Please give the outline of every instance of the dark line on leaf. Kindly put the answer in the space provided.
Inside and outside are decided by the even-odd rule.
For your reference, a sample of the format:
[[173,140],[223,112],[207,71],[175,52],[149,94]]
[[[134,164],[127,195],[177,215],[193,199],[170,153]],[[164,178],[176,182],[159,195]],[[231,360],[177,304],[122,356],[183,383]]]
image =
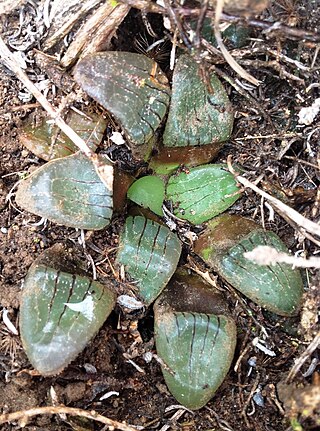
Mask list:
[[157,231],[155,235],[153,240],[152,249],[150,255],[149,260],[146,266],[144,273],[145,274],[147,273],[148,269],[153,257],[153,253],[156,245],[158,236],[161,228],[160,224],[157,229]]
[[192,368],[191,365],[193,354],[194,342],[196,331],[196,316],[191,312],[190,314],[193,318],[192,335],[190,346],[190,354],[188,364],[189,371],[189,375],[191,376],[191,372]]
[[153,90],[153,91],[157,91],[164,94],[169,97],[170,97],[170,92],[161,87],[160,89],[157,85],[155,85],[153,86],[146,82],[145,85],[147,87]]
[[203,345],[201,350],[201,354],[202,356],[204,352],[207,339],[207,335],[208,335],[210,319],[208,315],[205,315],[207,319],[207,322],[205,335],[203,339]]
[[[72,296],[74,292],[74,287],[76,279],[76,275],[74,274],[72,274],[72,283],[70,289],[69,287],[69,292],[66,302],[65,300],[65,304],[68,303]],[[68,305],[64,305],[64,307],[59,317],[57,326],[59,327],[61,320],[66,310],[67,306]]]
[[153,109],[152,108],[149,104],[148,109],[150,109],[151,112],[156,116],[160,123],[162,120],[162,119],[160,115],[159,116],[158,112]]
[[137,269],[139,261],[138,256],[140,251],[141,243],[143,238],[144,232],[145,232],[148,221],[146,218],[144,221],[144,225],[140,234],[140,236],[137,243],[136,256],[135,255],[136,261],[134,273]]
[[[155,130],[153,126],[146,118],[142,117],[143,116],[139,113],[141,112],[137,112],[137,114],[141,120],[142,121],[146,124],[148,125],[154,135],[155,131]],[[145,133],[144,136],[146,136]]]
[[181,335],[179,323],[176,313],[174,313],[175,320],[177,328],[178,333],[178,337],[182,336]]
[[56,273],[56,277],[54,281],[54,285],[53,296],[51,298],[48,309],[48,318],[47,322],[48,322],[51,312],[54,300],[56,296],[58,289],[58,282],[60,275],[61,271],[59,269]]
[[166,110],[168,108],[169,104],[170,103],[165,103],[165,101],[160,100],[162,99],[155,98],[155,102],[156,101],[161,104],[165,106]]

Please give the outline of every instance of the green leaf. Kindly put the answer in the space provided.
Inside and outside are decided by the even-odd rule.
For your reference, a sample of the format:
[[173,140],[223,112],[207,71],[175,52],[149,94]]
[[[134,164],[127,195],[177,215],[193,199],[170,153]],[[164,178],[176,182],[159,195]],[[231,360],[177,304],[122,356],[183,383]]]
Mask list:
[[[19,133],[20,142],[32,152],[39,157],[47,161],[68,156],[78,151],[78,149],[75,145],[60,129],[53,121],[49,121],[45,118],[39,126],[35,127],[29,123],[25,124]],[[104,131],[106,127],[106,122],[101,115],[93,114],[80,114],[73,111],[69,111],[68,116],[65,120],[68,125],[84,140],[92,151],[95,151],[102,139]]]
[[151,139],[165,116],[169,103],[171,93],[167,79],[153,60],[143,55],[126,52],[100,52],[88,56],[82,59],[78,64],[75,71],[75,78],[79,85],[94,99],[114,115],[125,131],[129,140],[133,143],[139,145],[146,143]]
[[112,216],[112,190],[107,189],[97,174],[91,161],[80,153],[70,156],[53,160],[39,168],[19,184],[16,196],[16,201],[19,206],[28,211],[62,225],[83,229],[98,230],[108,225]]
[[212,164],[192,168],[187,172],[182,172],[176,175],[171,176],[168,182],[166,192],[166,198],[172,201],[174,206],[174,213],[180,218],[187,220],[192,223],[197,224],[204,222],[210,219],[224,211],[232,205],[240,196],[239,188],[232,174],[225,170],[225,166],[221,164]]
[[231,135],[233,123],[233,116],[232,107],[225,90],[218,78],[213,74],[210,75],[210,84],[212,88],[210,89],[206,85],[200,73],[200,67],[189,55],[183,55],[178,60],[174,70],[172,90],[172,95],[168,117],[164,134],[164,145],[168,147],[193,146],[198,146],[226,141]]
[[125,270],[136,283],[135,285],[142,300],[148,305],[159,295],[173,274],[177,266],[181,252],[181,244],[177,236],[164,226],[140,216],[126,218],[125,228],[120,237],[119,248],[117,256],[117,261],[120,265],[124,265]]
[[149,209],[159,216],[163,215],[162,209],[162,205],[164,200],[165,192],[165,188],[164,183],[161,178],[154,176],[146,176],[139,179],[132,184],[129,189],[127,194],[128,198],[137,204],[143,207]]
[[20,309],[20,330],[23,346],[30,361],[34,368],[44,375],[55,375],[59,373],[80,353],[106,320],[115,305],[115,295],[103,285],[87,277],[59,271],[42,264],[33,264],[29,270],[23,286]]
[[[236,342],[236,325],[226,310],[221,304],[222,297],[196,278],[197,276],[179,275],[178,277],[174,276],[169,285],[156,302],[154,307],[155,313],[155,337],[157,354],[163,362],[162,370],[167,386],[174,397],[183,405],[191,409],[200,409],[210,400],[228,373],[233,358]],[[180,297],[184,297],[183,302]]]
[[283,316],[289,316],[297,313],[301,304],[303,289],[303,284],[299,270],[287,264],[279,263],[267,266],[261,266],[248,259],[244,258],[243,253],[249,251],[260,245],[265,245],[273,247],[278,251],[288,253],[287,247],[275,233],[263,230],[255,223],[242,217],[229,215],[223,215],[211,221],[205,231],[195,243],[195,250],[205,261],[209,265],[233,286],[253,301],[270,311]]
[[[228,47],[235,48],[241,48],[247,44],[250,33],[249,28],[242,25],[236,24],[229,24],[226,29],[222,31],[222,36],[224,40]],[[205,18],[203,25],[202,32],[202,37],[216,47],[217,47],[217,43],[215,38],[213,26],[211,18]],[[197,21],[190,21],[191,29],[196,30],[197,25]]]

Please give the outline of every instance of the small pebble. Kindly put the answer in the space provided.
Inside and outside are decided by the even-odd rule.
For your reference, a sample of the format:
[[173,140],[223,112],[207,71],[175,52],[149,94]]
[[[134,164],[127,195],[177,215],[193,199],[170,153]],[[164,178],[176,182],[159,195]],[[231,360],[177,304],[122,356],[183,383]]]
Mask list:
[[253,356],[252,358],[251,356],[248,360],[248,365],[251,367],[256,367],[256,365],[257,357]]
[[90,374],[92,374],[97,373],[97,369],[91,364],[89,363],[85,363],[84,366],[86,372]]
[[264,407],[264,399],[260,392],[256,392],[253,396],[253,400],[257,406]]
[[6,234],[8,233],[8,229],[5,227],[1,227],[0,229],[1,233]]

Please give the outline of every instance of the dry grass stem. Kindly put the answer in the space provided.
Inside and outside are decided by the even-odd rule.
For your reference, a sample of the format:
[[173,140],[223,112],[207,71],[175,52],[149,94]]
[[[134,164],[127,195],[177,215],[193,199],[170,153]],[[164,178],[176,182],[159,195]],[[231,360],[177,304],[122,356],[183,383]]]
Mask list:
[[65,37],[76,23],[80,21],[81,17],[99,4],[101,0],[89,0],[82,3],[81,7],[77,10],[75,12],[73,8],[73,14],[69,14],[70,19],[61,26],[51,35],[44,42],[42,48],[45,51],[47,51],[54,46],[54,45]]
[[309,268],[313,267],[316,268],[320,268],[320,258],[316,257],[311,257],[308,259],[292,256],[282,252],[279,252],[275,249],[271,247],[267,246],[258,246],[251,251],[244,253],[244,257],[255,262],[260,265],[267,265],[279,263],[286,263],[295,267],[305,268]]
[[89,53],[91,54],[97,51],[101,48],[101,43],[106,44],[106,41],[111,39],[118,27],[129,11],[130,7],[126,5],[118,5],[114,6],[110,3],[106,2],[99,7],[92,17],[86,20],[73,41],[68,48],[60,63],[64,67],[68,67],[74,63],[79,56],[82,57]]
[[62,406],[52,407],[54,406],[48,406],[44,407],[38,407],[27,410],[24,410],[12,413],[7,413],[0,415],[0,424],[19,421],[20,426],[23,427],[27,424],[28,421],[31,417],[40,415],[59,414],[66,414],[72,416],[78,416],[93,420],[104,424],[109,426],[110,428],[117,429],[124,431],[137,431],[137,428],[108,418],[99,414],[93,410],[92,411],[88,411],[81,409]]
[[217,43],[226,60],[230,67],[244,79],[256,86],[259,86],[260,82],[241,67],[231,55],[226,48],[222,40],[221,33],[219,26],[221,16],[224,3],[224,0],[217,0],[215,15],[214,26],[214,32]]
[[279,214],[291,220],[297,225],[304,231],[320,237],[320,226],[316,223],[308,219],[292,208],[285,204],[283,202],[267,193],[245,178],[237,174],[233,168],[231,162],[231,158],[229,155],[227,161],[230,172],[234,174],[237,181],[247,188],[251,189],[266,199]]
[[306,361],[312,354],[320,345],[320,331],[319,331],[306,349],[296,361],[295,359],[295,363],[294,365],[287,376],[286,383],[290,383],[296,375],[302,366]]

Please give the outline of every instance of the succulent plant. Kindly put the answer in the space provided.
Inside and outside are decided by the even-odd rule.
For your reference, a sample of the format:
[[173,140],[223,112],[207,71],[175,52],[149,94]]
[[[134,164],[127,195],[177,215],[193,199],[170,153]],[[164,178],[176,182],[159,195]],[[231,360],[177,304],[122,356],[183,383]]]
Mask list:
[[19,184],[16,196],[16,203],[24,209],[59,224],[82,229],[99,230],[108,225],[112,216],[112,190],[107,189],[97,174],[91,161],[79,152],[70,156],[53,160],[39,168]]
[[[78,149],[75,145],[59,128],[53,121],[49,121],[45,117],[40,125],[34,126],[29,122],[25,124],[19,133],[20,142],[32,152],[39,157],[47,161],[63,157],[68,156],[78,151]],[[81,114],[77,112],[70,111],[67,118],[65,120],[70,127],[84,140],[92,151],[95,151],[102,139],[104,131],[106,127],[106,122],[101,115],[85,113]]]
[[169,283],[154,305],[155,317],[155,337],[157,352],[162,362],[162,371],[169,390],[178,402],[191,409],[200,409],[210,400],[228,373],[233,358],[236,342],[236,326],[229,314],[221,296],[206,285],[196,276],[180,270]]
[[240,196],[240,192],[236,182],[232,174],[226,170],[224,165],[220,164],[210,164],[191,168],[186,172],[182,172],[171,176],[168,182],[166,190],[166,198],[172,202],[174,207],[174,213],[180,218],[187,220],[192,223],[197,224],[204,222],[210,219],[224,211],[232,205]]
[[259,305],[277,314],[284,316],[290,316],[297,313],[301,303],[303,291],[303,284],[300,271],[287,264],[281,263],[265,266],[261,266],[244,257],[243,253],[249,251],[260,245],[270,246],[281,252],[288,252],[287,247],[275,233],[269,231],[265,231],[253,221],[234,215],[224,214],[209,222],[207,228],[195,243],[194,250],[214,269],[235,288]]
[[117,255],[117,261],[120,265],[124,265],[125,270],[136,283],[135,285],[141,298],[147,305],[151,304],[164,288],[175,271],[181,254],[181,244],[176,235],[165,226],[140,216],[126,218],[124,229],[120,237],[119,247]]
[[[189,56],[184,55],[179,58],[174,72],[172,96],[167,79],[153,60],[142,55],[122,52],[103,52],[87,56],[76,66],[75,79],[87,93],[114,115],[124,130],[134,153],[147,158],[145,147],[149,151],[156,138],[156,131],[165,117],[170,102],[170,108],[162,143],[150,165],[157,173],[170,174],[181,165],[192,167],[178,169],[164,184],[163,178],[147,175],[132,183],[133,177],[117,172],[116,207],[118,212],[123,212],[125,195],[134,202],[162,217],[162,204],[165,199],[172,203],[175,216],[195,224],[209,222],[193,249],[221,276],[250,299],[271,311],[284,316],[294,315],[300,307],[303,288],[300,272],[284,264],[261,267],[244,257],[243,253],[259,245],[270,245],[280,251],[288,251],[275,233],[265,231],[252,221],[227,214],[215,217],[231,206],[240,196],[240,190],[233,176],[223,164],[196,165],[210,161],[232,133],[233,117],[230,101],[219,79],[212,73],[207,82],[203,79],[199,65]],[[182,249],[178,236],[162,223],[139,216],[127,217],[120,238],[116,261],[129,274],[141,303],[130,296],[131,308],[154,304],[156,346],[164,377],[170,391],[180,403],[191,409],[200,409],[212,398],[226,376],[233,358],[236,342],[236,326],[221,296],[207,287],[197,276],[189,274],[185,269],[177,269]],[[37,260],[28,271],[21,298],[20,325],[23,346],[33,366],[43,375],[56,375],[73,360],[100,328],[115,305],[115,296],[111,289],[91,279],[74,268],[62,268],[66,256],[51,249]],[[26,129],[20,139],[40,157],[51,161],[35,171],[19,185],[16,197],[18,205],[31,212],[63,225],[84,229],[101,230],[110,223],[113,209],[112,191],[102,183],[92,163],[80,153],[52,160],[75,150],[61,134],[62,145],[51,145],[56,132],[48,126],[48,137],[43,138],[41,128],[32,132]],[[94,150],[103,131],[95,118],[92,125],[80,126],[81,131],[91,136],[93,127],[96,140],[89,142]],[[124,294],[123,303],[129,305],[128,298]]]
[[[31,363],[37,371],[46,376],[58,374],[80,353],[106,320],[115,305],[115,295],[109,288],[85,276],[67,272],[58,268],[61,262],[65,263],[66,258],[59,247],[55,246],[54,249],[49,249],[32,264],[25,279],[21,297],[20,312],[20,332],[24,349]],[[51,262],[49,267],[46,263]]]

